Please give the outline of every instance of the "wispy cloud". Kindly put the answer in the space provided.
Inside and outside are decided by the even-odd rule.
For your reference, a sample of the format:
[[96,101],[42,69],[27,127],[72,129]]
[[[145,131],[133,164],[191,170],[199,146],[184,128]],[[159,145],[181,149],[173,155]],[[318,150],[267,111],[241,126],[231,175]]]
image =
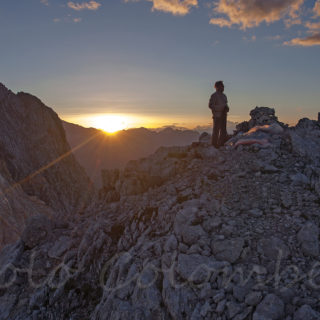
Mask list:
[[284,45],[293,46],[303,46],[308,47],[313,46],[320,45],[320,32],[316,33],[315,33],[310,36],[309,36],[302,38],[295,38],[289,41],[284,42]]
[[196,0],[153,0],[150,2],[153,2],[153,6],[152,10],[158,10],[171,13],[175,15],[184,15],[188,14],[191,8],[198,5],[198,1]]
[[[165,12],[170,13],[174,15],[181,16],[183,16],[189,13],[192,7],[197,7],[198,5],[198,0],[146,0],[153,3],[152,10],[152,11],[156,11],[156,10]],[[125,0],[125,2],[138,2],[138,0]]]
[[305,26],[310,30],[308,31],[314,32],[312,31],[320,30],[320,21],[316,22],[312,22],[308,21],[309,22],[306,22]]
[[307,35],[304,37],[298,37],[283,43],[284,45],[293,46],[302,46],[306,47],[315,46],[319,46],[320,44],[320,21],[314,20],[319,18],[320,16],[320,0],[317,0],[314,5],[313,12],[314,16],[310,19],[304,23],[304,25],[307,29]]
[[49,6],[49,1],[47,0],[40,0],[40,4],[41,3],[44,5]]
[[298,23],[299,19],[300,10],[304,2],[304,0],[259,0],[219,0],[215,2],[213,12],[215,16],[211,18],[210,23],[222,27],[230,27],[234,25],[238,26],[244,30],[248,28],[256,27],[264,22],[268,24],[284,19],[285,19],[287,23],[291,22]]
[[84,10],[97,10],[102,5],[98,2],[93,0],[91,1],[79,3],[74,2],[70,1],[67,3],[68,7],[72,9],[77,11]]
[[255,42],[256,41],[256,37],[257,36],[253,35],[250,37],[244,36],[243,39],[244,41],[249,42]]
[[81,17],[77,17],[73,18],[69,15],[68,16],[61,19],[62,18],[54,18],[53,21],[54,23],[58,23],[62,22],[67,23],[79,23],[83,20],[82,19]]
[[279,35],[275,35],[273,36],[267,36],[266,39],[269,40],[274,41],[279,40],[283,37]]
[[[320,16],[320,0],[316,0],[311,11],[306,9],[306,0],[213,0],[212,5],[208,4],[204,7],[211,8],[212,13],[210,24],[222,27],[235,27],[245,31],[246,29],[257,27],[264,23],[268,25],[272,23],[282,21],[285,27],[289,28],[294,25],[300,25],[300,29],[296,38],[283,42],[284,45],[297,46],[314,46],[320,44],[320,22],[318,19]],[[126,2],[132,2],[147,1],[152,3],[152,11],[161,11],[170,13],[174,15],[184,16],[190,12],[192,8],[197,8],[200,0],[123,0]],[[243,40],[250,42],[256,41],[256,36],[248,36],[244,35]],[[264,38],[270,40],[281,40],[284,36],[277,35]],[[77,4],[77,10],[80,10],[80,4]],[[305,28],[305,35],[303,38],[303,28]]]
[[319,16],[320,16],[320,0],[317,0],[313,9],[313,11],[316,17]]
[[[312,15],[303,15],[303,9],[305,0],[246,0],[218,0],[214,3],[213,16],[209,23],[222,27],[229,27],[236,26],[243,30],[250,28],[257,27],[264,22],[268,24],[279,21],[283,21],[287,29],[293,25],[299,25],[306,28],[306,35],[297,37],[282,43],[288,46],[313,46],[320,45],[320,21],[315,20],[320,16],[320,0],[316,1],[312,10]],[[268,37],[269,40],[280,40],[280,36]],[[254,39],[243,36],[244,41],[254,41]]]

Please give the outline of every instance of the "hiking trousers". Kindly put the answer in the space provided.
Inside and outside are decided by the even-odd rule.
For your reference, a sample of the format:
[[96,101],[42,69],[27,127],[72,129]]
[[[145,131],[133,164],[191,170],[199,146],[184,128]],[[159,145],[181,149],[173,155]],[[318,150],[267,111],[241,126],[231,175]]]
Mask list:
[[227,114],[226,112],[222,112],[224,113],[220,116],[219,117],[215,116],[213,118],[213,124],[212,141],[212,145],[216,147],[217,148],[221,146],[225,143],[227,136],[226,124],[227,120]]

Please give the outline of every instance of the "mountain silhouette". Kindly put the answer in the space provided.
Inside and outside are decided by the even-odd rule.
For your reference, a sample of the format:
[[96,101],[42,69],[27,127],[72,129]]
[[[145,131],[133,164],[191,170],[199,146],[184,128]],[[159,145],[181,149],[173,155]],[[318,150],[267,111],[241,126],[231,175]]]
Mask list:
[[192,130],[182,130],[174,129],[169,127],[156,131],[144,128],[135,128],[126,130],[122,130],[112,135],[104,133],[103,131],[93,128],[84,128],[82,126],[63,121],[63,125],[66,132],[67,139],[72,149],[78,148],[73,152],[77,160],[86,170],[88,174],[98,187],[101,187],[101,169],[123,168],[128,161],[137,159],[151,155],[154,152],[161,146],[181,146],[188,145],[198,140],[199,132]]

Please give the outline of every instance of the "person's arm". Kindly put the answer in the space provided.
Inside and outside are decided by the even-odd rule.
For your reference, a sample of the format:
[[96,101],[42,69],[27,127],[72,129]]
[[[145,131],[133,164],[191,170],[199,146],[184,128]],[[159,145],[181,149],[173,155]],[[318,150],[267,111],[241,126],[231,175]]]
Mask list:
[[211,97],[210,97],[208,106],[210,110],[211,109],[212,111],[212,94]]
[[213,112],[215,102],[214,101],[214,95],[212,94],[209,101],[209,107]]
[[227,96],[225,96],[226,98],[226,112],[229,112],[230,108],[229,108]]

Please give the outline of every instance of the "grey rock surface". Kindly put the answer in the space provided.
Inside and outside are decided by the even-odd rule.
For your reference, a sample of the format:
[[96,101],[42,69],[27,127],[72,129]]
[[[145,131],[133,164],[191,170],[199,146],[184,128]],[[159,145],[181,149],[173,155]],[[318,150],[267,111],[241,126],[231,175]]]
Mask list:
[[85,201],[91,190],[91,183],[82,167],[76,162],[68,144],[61,121],[56,113],[50,108],[46,106],[36,97],[22,92],[15,94],[1,84],[0,107],[1,116],[0,123],[0,146],[3,159],[13,180],[29,195],[36,196],[48,205],[67,213],[76,208],[80,208],[85,205]]
[[315,311],[308,305],[304,305],[296,311],[294,315],[293,320],[316,320],[320,319],[320,313],[319,313]]
[[317,257],[319,254],[319,227],[314,224],[310,222],[307,222],[301,229],[298,233],[297,236],[299,242],[300,242],[303,253],[307,255]]
[[253,320],[268,320],[266,319],[274,320],[283,319],[284,313],[284,304],[281,300],[280,298],[273,294],[268,294],[257,307],[255,312],[253,315]]

